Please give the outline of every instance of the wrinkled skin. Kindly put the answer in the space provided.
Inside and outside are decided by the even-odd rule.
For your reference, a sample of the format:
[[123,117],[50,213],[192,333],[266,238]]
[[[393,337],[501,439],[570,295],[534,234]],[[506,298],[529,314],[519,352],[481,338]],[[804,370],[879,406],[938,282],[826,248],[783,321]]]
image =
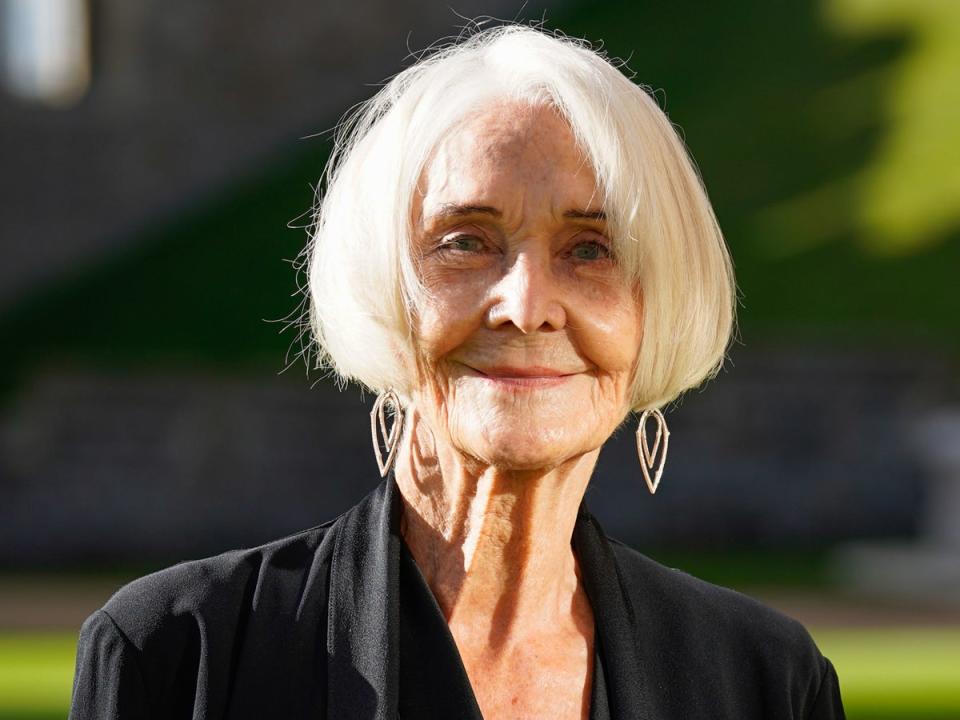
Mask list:
[[[421,386],[414,399],[433,431],[462,452],[490,465],[511,469],[549,468],[601,445],[628,412],[627,397],[641,334],[640,306],[611,255],[604,220],[595,217],[601,206],[595,179],[565,122],[550,109],[515,106],[475,116],[440,145],[424,173],[422,198],[415,207],[416,249],[421,258],[423,279],[431,297],[420,310],[417,334],[420,346]],[[516,370],[535,376],[520,382]],[[471,211],[487,207],[499,212]]]
[[400,529],[447,620],[485,718],[587,718],[593,658],[593,617],[570,543],[576,515],[602,445],[629,410],[628,393],[642,335],[640,294],[626,283],[612,255],[596,181],[565,122],[551,108],[502,103],[471,115],[439,144],[424,170],[412,211],[414,249],[428,297],[416,312],[417,374],[395,472],[405,507]]

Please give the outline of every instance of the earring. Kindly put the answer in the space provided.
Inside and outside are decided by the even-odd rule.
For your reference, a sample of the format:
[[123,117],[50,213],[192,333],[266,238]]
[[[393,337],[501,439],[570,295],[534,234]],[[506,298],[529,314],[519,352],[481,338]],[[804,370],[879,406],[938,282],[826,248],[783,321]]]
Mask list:
[[[394,390],[388,389],[378,395],[370,414],[372,439],[376,458],[381,477],[386,477],[394,462],[402,431],[403,419],[403,412],[399,398]],[[388,404],[393,415],[393,423],[388,430],[387,419],[387,408]],[[380,434],[387,453],[385,460],[381,451]]]
[[[644,410],[641,416],[636,433],[637,450],[640,458],[643,475],[650,493],[655,494],[661,480],[666,458],[670,433],[663,415],[659,409]],[[652,448],[650,447],[646,430],[647,420],[652,417],[657,424]]]

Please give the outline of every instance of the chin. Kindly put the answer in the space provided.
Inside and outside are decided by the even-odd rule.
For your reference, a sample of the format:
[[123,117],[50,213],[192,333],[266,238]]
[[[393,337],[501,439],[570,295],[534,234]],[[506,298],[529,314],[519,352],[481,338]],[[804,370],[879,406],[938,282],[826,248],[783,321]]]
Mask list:
[[573,457],[589,450],[581,438],[568,436],[568,428],[549,428],[532,420],[528,422],[515,424],[495,424],[476,429],[458,443],[463,451],[492,467],[509,471],[529,471],[554,468]]
[[526,449],[515,452],[510,449],[496,448],[481,448],[479,453],[475,453],[484,464],[492,468],[507,472],[531,472],[541,470],[549,470],[561,464],[563,460],[555,453],[551,452],[539,453]]

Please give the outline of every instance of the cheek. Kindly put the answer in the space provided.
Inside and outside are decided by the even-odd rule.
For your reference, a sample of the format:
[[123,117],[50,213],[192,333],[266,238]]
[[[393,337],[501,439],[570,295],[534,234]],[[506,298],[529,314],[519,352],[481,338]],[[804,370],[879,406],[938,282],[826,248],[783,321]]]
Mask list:
[[581,350],[602,373],[618,379],[625,375],[632,376],[637,359],[642,338],[642,303],[625,291],[598,292],[580,305],[578,310],[568,321],[576,328]]
[[489,291],[485,273],[479,272],[464,277],[464,273],[446,273],[435,270],[423,279],[429,295],[418,310],[415,331],[422,359],[429,365],[436,363],[467,340],[483,323],[483,299]]
[[451,304],[438,302],[434,299],[422,309],[418,318],[416,330],[416,341],[422,361],[429,366],[435,366],[447,355],[466,340],[474,324],[467,313],[458,312]]
[[598,333],[597,364],[602,368],[611,372],[622,373],[632,373],[638,356],[642,333],[641,327],[642,321],[637,313],[624,312],[622,313],[613,313],[614,317],[607,321]]

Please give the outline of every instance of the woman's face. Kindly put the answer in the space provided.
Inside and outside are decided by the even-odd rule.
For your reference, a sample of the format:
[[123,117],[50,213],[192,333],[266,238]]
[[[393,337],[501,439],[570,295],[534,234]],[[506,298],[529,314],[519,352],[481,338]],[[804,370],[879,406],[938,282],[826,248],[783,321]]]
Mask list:
[[486,464],[513,470],[548,468],[601,446],[629,410],[628,394],[642,333],[639,294],[626,283],[614,260],[595,175],[577,147],[569,126],[553,109],[504,102],[472,116],[444,138],[426,165],[413,206],[414,245],[428,297],[417,312],[418,380],[412,400],[435,438]]

